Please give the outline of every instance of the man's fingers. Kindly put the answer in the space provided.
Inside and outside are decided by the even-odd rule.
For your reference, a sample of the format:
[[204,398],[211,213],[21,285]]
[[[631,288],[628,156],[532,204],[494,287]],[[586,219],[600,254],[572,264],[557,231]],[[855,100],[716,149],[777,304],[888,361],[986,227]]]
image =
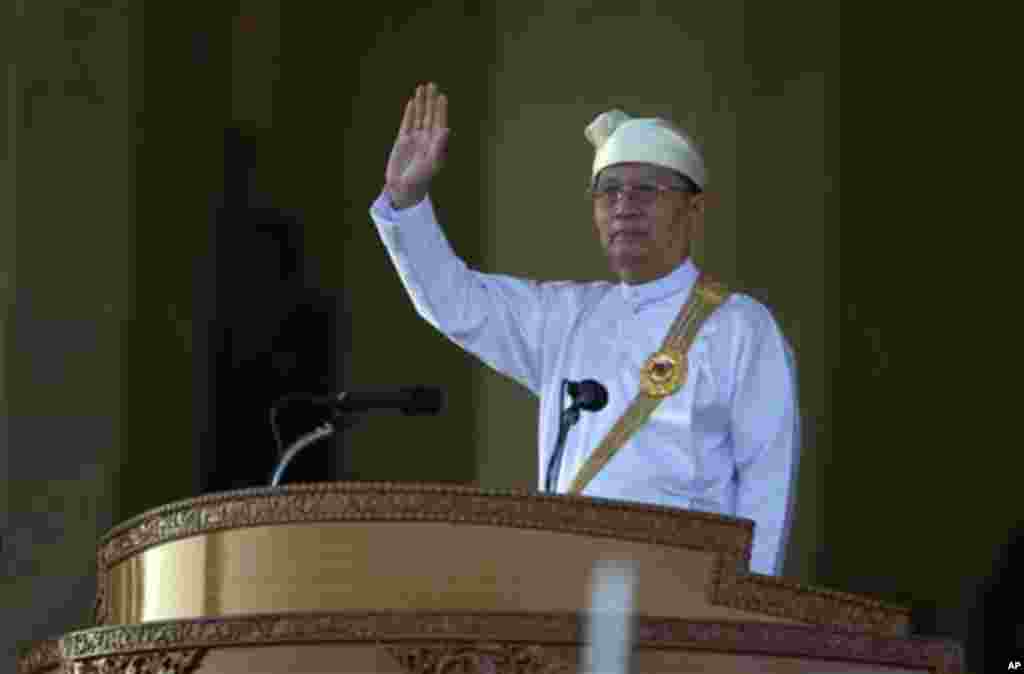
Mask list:
[[437,108],[437,113],[435,119],[435,128],[445,129],[448,128],[448,103],[447,98],[443,93],[438,97]]
[[433,83],[426,85],[418,85],[414,95],[407,104],[400,129],[400,134],[418,130],[430,130],[447,128],[448,121],[447,98],[444,94],[439,93],[437,85]]
[[436,109],[436,85],[431,83],[426,87],[425,100],[426,105],[423,123],[423,128],[428,130],[433,129]]
[[418,86],[413,100],[414,102],[412,126],[412,130],[417,130],[422,128],[422,123],[424,112],[424,87]]
[[414,98],[411,98],[407,103],[399,131],[399,135],[403,135],[406,134],[412,130],[414,110]]

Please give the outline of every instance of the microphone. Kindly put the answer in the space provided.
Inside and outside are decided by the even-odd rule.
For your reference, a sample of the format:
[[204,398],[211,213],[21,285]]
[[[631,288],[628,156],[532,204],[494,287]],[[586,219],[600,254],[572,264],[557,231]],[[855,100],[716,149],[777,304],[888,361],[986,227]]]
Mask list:
[[608,399],[608,391],[603,385],[594,380],[584,380],[580,382],[567,382],[567,392],[574,401],[573,406],[583,410],[596,412],[601,410],[607,405]]
[[[310,396],[306,394],[290,394],[276,402],[271,411],[271,425],[276,439],[280,442],[274,418],[279,404],[293,400],[302,400],[330,408],[335,417],[342,417],[342,428],[355,426],[353,419],[343,415],[379,409],[396,409],[407,415],[436,415],[442,410],[444,401],[443,390],[437,387],[414,386],[392,391],[364,392],[345,392],[330,396]],[[301,437],[290,446],[276,466],[270,482],[271,487],[278,486],[288,465],[301,450],[317,441],[334,433],[334,425],[329,422]]]
[[608,391],[601,383],[590,379],[579,382],[563,380],[562,389],[562,399],[563,405],[566,391],[573,401],[569,408],[562,410],[560,417],[559,430],[555,447],[548,464],[545,479],[545,491],[554,492],[558,474],[561,468],[562,455],[568,432],[572,426],[578,422],[581,410],[594,412],[599,411],[607,405],[608,399]]
[[443,390],[437,387],[414,386],[392,391],[364,392],[343,392],[337,395],[312,398],[314,403],[331,408],[335,414],[342,414],[382,409],[400,410],[404,415],[436,415],[442,410],[444,403]]

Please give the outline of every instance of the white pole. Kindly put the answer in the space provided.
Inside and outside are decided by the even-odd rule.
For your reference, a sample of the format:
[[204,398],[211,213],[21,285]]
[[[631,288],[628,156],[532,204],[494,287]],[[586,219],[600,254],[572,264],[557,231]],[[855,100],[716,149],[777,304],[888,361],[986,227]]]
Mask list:
[[637,573],[634,565],[624,562],[601,562],[595,566],[592,578],[590,613],[587,628],[587,643],[584,654],[584,666],[582,670],[585,674],[627,674],[630,670],[630,658],[634,634],[633,608],[637,579]]

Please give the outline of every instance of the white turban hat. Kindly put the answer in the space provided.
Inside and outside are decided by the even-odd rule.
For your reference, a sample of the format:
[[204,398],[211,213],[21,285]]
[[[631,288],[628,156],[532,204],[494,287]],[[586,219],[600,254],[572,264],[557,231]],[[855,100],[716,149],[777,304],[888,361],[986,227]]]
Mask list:
[[656,118],[633,118],[621,110],[613,109],[598,116],[585,129],[585,136],[594,146],[596,150],[592,174],[592,182],[603,168],[616,164],[628,162],[647,163],[675,170],[691,179],[702,191],[705,186],[705,170],[703,160],[697,147],[685,132],[667,120]]

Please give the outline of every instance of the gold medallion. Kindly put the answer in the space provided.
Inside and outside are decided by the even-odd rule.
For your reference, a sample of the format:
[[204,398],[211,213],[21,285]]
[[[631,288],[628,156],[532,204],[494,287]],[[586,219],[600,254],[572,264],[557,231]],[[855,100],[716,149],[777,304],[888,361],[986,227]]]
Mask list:
[[662,349],[650,356],[645,362],[641,370],[640,387],[643,393],[653,398],[663,398],[676,392],[682,385],[686,378],[687,363],[685,355],[674,349]]

